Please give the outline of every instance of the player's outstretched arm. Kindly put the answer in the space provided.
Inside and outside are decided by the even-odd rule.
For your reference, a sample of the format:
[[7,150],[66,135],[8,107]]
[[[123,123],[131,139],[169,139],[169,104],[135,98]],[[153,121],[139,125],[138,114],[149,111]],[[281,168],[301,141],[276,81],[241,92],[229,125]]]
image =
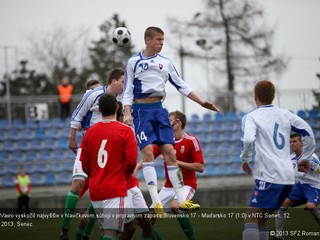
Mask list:
[[124,108],[124,124],[129,125],[127,126],[131,126],[132,124],[132,120],[131,109],[131,105],[125,105]]
[[192,91],[186,96],[195,102],[199,104],[203,107],[213,111],[219,112],[219,109],[211,102],[206,100],[202,100],[194,91]]
[[244,162],[242,164],[242,168],[243,172],[248,173],[246,174],[251,174],[252,172],[252,171],[248,163]]
[[77,129],[75,128],[70,128],[69,134],[68,145],[69,149],[71,149],[75,154],[77,151],[78,146],[77,148],[76,135]]

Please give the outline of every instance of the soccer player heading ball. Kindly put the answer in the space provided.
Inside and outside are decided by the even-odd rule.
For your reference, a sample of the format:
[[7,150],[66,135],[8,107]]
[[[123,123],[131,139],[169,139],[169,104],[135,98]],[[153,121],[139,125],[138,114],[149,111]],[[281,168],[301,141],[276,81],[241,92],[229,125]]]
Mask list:
[[181,171],[178,166],[173,146],[174,142],[174,137],[167,110],[161,106],[165,96],[165,85],[168,80],[178,91],[203,107],[214,111],[218,111],[217,107],[211,102],[204,100],[197,95],[183,79],[181,79],[172,62],[168,59],[159,54],[162,49],[164,41],[164,31],[158,27],[148,27],[145,31],[144,37],[145,43],[145,49],[132,57],[128,61],[126,69],[125,87],[122,100],[125,110],[125,118],[124,122],[129,125],[134,124],[137,141],[142,153],[143,162],[143,172],[156,213],[160,215],[164,214],[162,205],[158,196],[157,187],[157,175],[154,167],[153,144],[159,145],[165,161],[168,167],[170,180],[176,192],[180,208],[186,210],[194,210],[199,208],[199,205],[185,199],[182,188],[183,182]]

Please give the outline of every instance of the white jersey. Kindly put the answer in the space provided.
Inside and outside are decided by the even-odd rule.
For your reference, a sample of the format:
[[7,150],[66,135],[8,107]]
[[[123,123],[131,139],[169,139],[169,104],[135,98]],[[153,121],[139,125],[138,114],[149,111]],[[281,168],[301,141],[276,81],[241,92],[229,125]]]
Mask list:
[[300,159],[301,161],[302,159],[302,158],[294,153],[290,156],[292,157],[292,161],[295,171],[297,181],[298,181],[303,184],[307,184],[315,188],[320,189],[320,175],[317,171],[320,167],[320,162],[318,157],[315,153],[312,155],[312,159],[310,163],[310,168],[308,172],[308,173],[299,172],[298,169],[297,165]]
[[86,92],[75,110],[72,115],[71,122],[70,121],[71,128],[76,128],[77,130],[79,126],[82,125],[83,130],[85,130],[94,124],[102,120],[102,116],[98,109],[99,109],[98,102],[99,99],[101,95],[106,93],[106,86],[101,86]]
[[172,62],[168,59],[158,54],[151,57],[143,57],[142,52],[140,52],[129,59],[126,67],[124,85],[124,89],[122,97],[122,101],[123,105],[132,105],[133,101],[136,99],[159,96],[164,100],[166,94],[165,91],[165,85],[168,80],[181,94],[187,96],[192,90],[188,84],[182,79],[181,79]]
[[241,157],[244,162],[250,162],[254,151],[255,159],[253,169],[253,178],[277,184],[294,184],[295,180],[294,176],[294,172],[290,155],[290,135],[292,130],[298,133],[302,136],[303,146],[303,154],[302,159],[311,160],[315,149],[315,142],[314,135],[310,126],[302,119],[288,110],[283,109],[270,105],[265,105],[256,109],[245,115],[242,119],[242,135],[241,140],[243,143],[243,149],[240,157]]

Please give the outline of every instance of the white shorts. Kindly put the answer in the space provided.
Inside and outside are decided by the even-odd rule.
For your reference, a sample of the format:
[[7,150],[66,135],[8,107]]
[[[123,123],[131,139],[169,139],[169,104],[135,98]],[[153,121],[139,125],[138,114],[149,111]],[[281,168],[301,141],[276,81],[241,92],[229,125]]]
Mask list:
[[82,162],[80,161],[81,149],[82,148],[78,148],[74,164],[73,171],[73,180],[79,179],[86,180],[88,176],[87,176],[86,172],[85,174],[82,168]]
[[149,210],[146,203],[142,193],[140,189],[136,186],[132,188],[130,188],[127,192],[128,196],[126,198],[126,204],[128,207],[127,211],[126,212],[128,213],[125,223],[128,223],[134,220],[135,219],[137,214],[147,213],[150,211]]
[[118,197],[114,198],[100,201],[92,201],[92,202],[97,219],[101,229],[104,230],[111,230],[121,232],[123,232],[124,228],[124,222],[126,214],[125,212],[126,206],[126,201],[125,197]]
[[[177,199],[176,194],[174,188],[162,187],[158,195],[161,202],[165,211],[168,212],[172,211],[171,210],[171,204],[174,199]],[[194,189],[190,186],[186,186],[186,184],[183,188],[184,196],[186,200],[191,200],[193,197],[195,193],[195,189]],[[152,205],[151,207],[153,207]]]

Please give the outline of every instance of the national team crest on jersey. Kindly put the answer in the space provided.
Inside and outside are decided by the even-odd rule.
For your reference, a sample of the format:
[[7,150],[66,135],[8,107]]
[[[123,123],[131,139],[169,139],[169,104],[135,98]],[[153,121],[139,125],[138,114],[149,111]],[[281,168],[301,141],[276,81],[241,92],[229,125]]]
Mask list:
[[181,146],[180,151],[180,153],[184,153],[185,149],[185,146]]
[[162,70],[163,66],[163,64],[159,64],[159,69]]

